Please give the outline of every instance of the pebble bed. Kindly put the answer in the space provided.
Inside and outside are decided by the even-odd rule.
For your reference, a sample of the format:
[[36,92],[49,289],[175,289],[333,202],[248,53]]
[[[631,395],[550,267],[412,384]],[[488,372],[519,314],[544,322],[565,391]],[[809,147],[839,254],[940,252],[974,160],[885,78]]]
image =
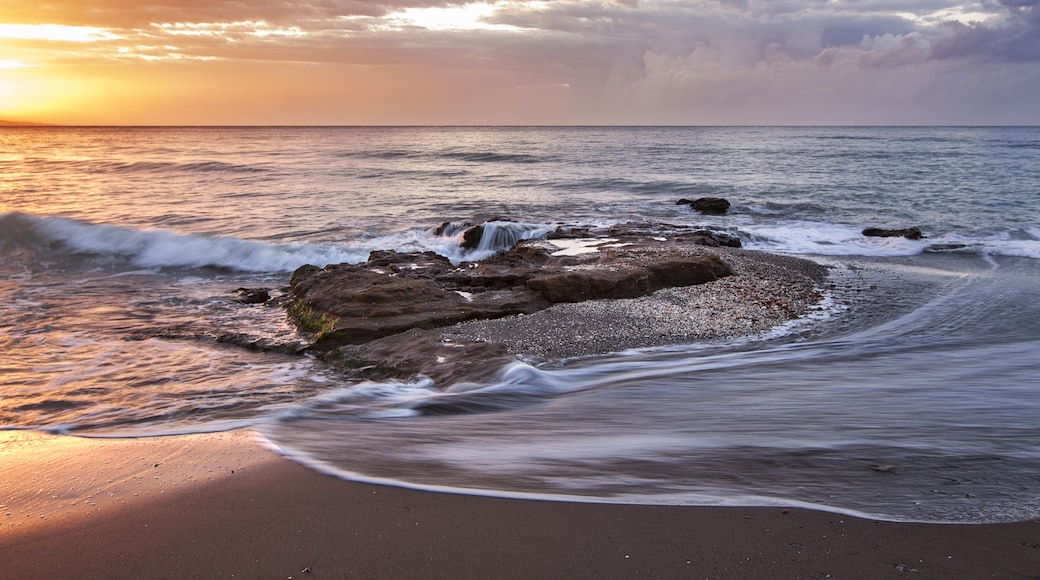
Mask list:
[[743,250],[697,247],[690,252],[719,254],[731,267],[735,274],[706,284],[661,290],[645,297],[560,304],[533,314],[462,323],[442,330],[441,339],[445,341],[481,341],[502,343],[517,356],[534,359],[558,359],[596,355],[638,348],[725,340],[762,333],[803,315],[817,307],[824,295],[822,287],[827,276],[827,268],[807,259]]

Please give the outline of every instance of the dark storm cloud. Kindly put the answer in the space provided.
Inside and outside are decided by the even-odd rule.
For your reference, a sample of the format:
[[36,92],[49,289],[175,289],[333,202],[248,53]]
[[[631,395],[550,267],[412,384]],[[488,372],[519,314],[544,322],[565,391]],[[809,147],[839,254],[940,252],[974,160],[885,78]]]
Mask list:
[[1005,21],[995,26],[980,24],[967,25],[956,23],[948,24],[953,33],[937,40],[932,49],[933,56],[940,59],[967,58],[995,62],[1031,62],[1040,61],[1040,0],[1001,0],[997,6],[1005,16]]

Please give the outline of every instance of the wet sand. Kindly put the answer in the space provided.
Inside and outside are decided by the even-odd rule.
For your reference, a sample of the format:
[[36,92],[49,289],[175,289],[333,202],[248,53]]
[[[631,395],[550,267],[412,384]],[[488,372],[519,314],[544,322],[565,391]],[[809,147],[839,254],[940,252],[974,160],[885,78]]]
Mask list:
[[23,432],[0,432],[0,578],[626,578],[1040,578],[1040,521],[985,525],[943,525],[879,522],[823,512],[776,508],[637,506],[515,500],[426,492],[349,482],[313,472],[268,450],[249,432],[138,439],[88,440]]

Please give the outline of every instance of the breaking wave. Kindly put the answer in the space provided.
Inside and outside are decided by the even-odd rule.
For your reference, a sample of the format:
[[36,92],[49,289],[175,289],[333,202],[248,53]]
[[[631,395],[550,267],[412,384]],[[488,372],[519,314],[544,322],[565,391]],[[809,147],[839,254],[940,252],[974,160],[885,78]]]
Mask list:
[[[336,263],[359,263],[367,260],[371,251],[390,249],[405,252],[433,251],[447,257],[455,263],[484,259],[512,246],[519,240],[546,236],[549,227],[511,222],[491,221],[477,226],[446,224],[440,232],[419,228],[387,235],[338,243],[273,243],[194,233],[185,234],[166,230],[143,230],[58,217],[41,217],[18,213],[0,214],[0,250],[8,253],[20,248],[29,249],[39,260],[39,255],[84,255],[124,259],[136,267],[155,268],[216,268],[246,272],[290,272],[305,264],[323,266]],[[468,243],[465,239],[467,230],[476,227],[483,231],[476,243]]]
[[96,224],[68,218],[42,217],[14,213],[0,216],[0,247],[7,249],[27,248],[37,253],[87,255],[122,258],[137,267],[202,268],[207,267],[249,272],[285,272],[308,263],[325,264],[360,260],[364,258],[349,250],[331,245],[301,244],[275,244],[202,234],[183,234],[165,230],[140,230],[119,226]]

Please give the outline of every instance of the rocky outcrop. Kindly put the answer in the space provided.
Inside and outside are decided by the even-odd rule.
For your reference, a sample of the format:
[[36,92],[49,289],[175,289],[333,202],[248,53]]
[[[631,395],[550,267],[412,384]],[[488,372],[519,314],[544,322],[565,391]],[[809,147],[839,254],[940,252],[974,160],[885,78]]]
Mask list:
[[560,248],[544,241],[522,241],[510,250],[482,262],[463,262],[456,267],[443,257],[430,253],[373,252],[366,263],[332,265],[322,268],[303,266],[294,272],[290,284],[292,297],[288,307],[290,318],[302,330],[314,333],[317,347],[324,350],[345,344],[362,344],[415,329],[432,329],[474,319],[490,319],[536,312],[554,304],[606,298],[630,298],[645,295],[663,288],[705,283],[733,273],[719,256],[699,254],[683,243],[663,243],[633,237],[630,241],[614,239],[590,243],[590,252],[577,255],[558,255]]
[[912,227],[903,229],[889,229],[871,227],[861,231],[862,235],[870,237],[902,237],[913,240],[917,240],[924,237],[920,229],[916,227]]

